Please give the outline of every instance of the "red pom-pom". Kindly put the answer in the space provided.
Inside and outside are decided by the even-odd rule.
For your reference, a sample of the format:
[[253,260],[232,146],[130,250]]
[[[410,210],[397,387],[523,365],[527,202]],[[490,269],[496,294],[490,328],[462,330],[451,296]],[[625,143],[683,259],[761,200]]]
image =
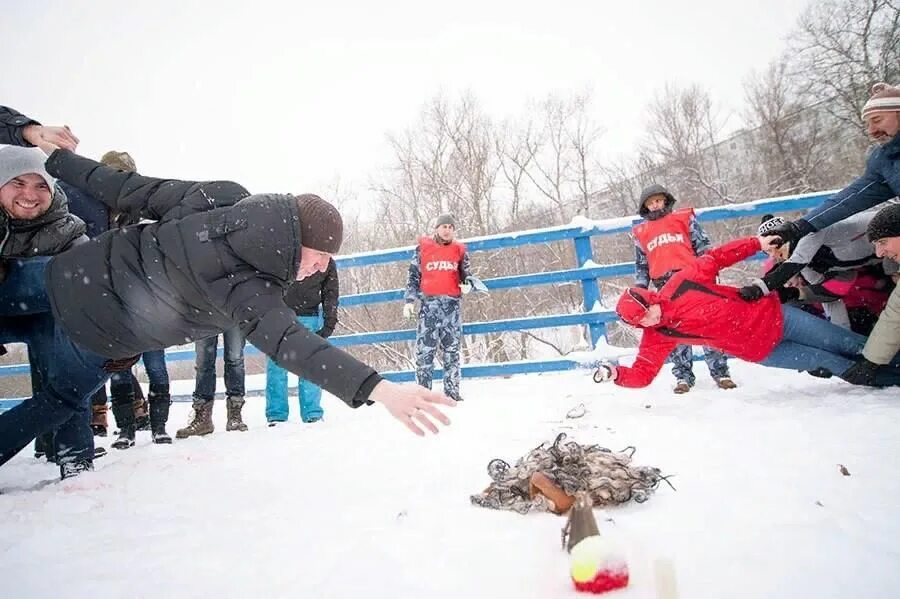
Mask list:
[[598,572],[596,576],[591,580],[586,582],[580,582],[573,580],[576,590],[589,593],[598,594],[626,587],[629,581],[629,573],[627,569],[619,570],[605,570]]

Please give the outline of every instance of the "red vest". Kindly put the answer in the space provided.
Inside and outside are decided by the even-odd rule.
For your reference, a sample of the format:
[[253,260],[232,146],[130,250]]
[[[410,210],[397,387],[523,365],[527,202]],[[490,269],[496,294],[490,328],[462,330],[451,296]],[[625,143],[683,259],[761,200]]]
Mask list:
[[461,261],[466,249],[464,245],[455,241],[445,245],[437,242],[431,237],[422,237],[419,242],[421,279],[420,280],[420,290],[425,296],[445,295],[458,297],[461,293],[459,288],[460,280],[459,270]]
[[686,208],[677,210],[657,220],[646,221],[633,227],[634,236],[647,258],[649,269],[650,278],[655,279],[673,270],[680,270],[693,263],[696,256],[692,244],[690,232],[690,221],[694,214],[693,208]]

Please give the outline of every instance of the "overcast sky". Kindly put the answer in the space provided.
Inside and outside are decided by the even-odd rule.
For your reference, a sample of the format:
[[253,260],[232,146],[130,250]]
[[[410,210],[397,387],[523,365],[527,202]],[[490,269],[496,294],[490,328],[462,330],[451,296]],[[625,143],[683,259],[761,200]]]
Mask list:
[[331,0],[327,3],[250,1],[0,0],[0,104],[11,106],[47,124],[68,124],[82,141],[78,152],[96,158],[108,149],[128,150],[147,175],[200,179],[225,178],[241,182],[253,192],[313,192],[339,177],[343,184],[363,191],[369,177],[391,158],[385,138],[416,123],[424,102],[438,93],[456,94],[469,89],[491,115],[500,118],[521,113],[529,100],[592,89],[594,115],[606,129],[602,147],[609,156],[627,154],[639,143],[644,123],[642,107],[666,81],[702,84],[727,112],[741,109],[744,77],[777,57],[807,0],[743,0],[517,1],[383,2]]

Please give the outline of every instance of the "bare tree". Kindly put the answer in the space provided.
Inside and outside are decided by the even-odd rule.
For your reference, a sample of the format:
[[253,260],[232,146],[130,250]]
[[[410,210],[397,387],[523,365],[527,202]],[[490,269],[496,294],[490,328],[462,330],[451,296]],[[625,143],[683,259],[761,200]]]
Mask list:
[[872,84],[881,81],[895,83],[900,77],[900,6],[896,0],[821,0],[811,3],[799,20],[797,29],[790,41],[790,55],[792,59],[792,75],[801,85],[808,104],[833,97],[835,101],[828,109],[837,117],[864,134],[859,116]]

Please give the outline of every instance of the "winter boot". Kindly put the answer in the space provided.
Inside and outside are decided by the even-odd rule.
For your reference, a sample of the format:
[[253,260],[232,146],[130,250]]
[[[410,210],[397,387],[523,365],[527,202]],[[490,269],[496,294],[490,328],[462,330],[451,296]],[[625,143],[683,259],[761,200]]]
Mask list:
[[92,413],[91,426],[94,436],[106,437],[108,428],[108,406],[105,402],[104,404],[92,404]]
[[227,414],[226,431],[247,431],[248,427],[242,420],[241,411],[245,402],[242,396],[228,396],[226,400],[227,402]]
[[114,448],[122,450],[135,446],[135,417],[132,403],[130,400],[126,402],[117,402],[115,397],[113,400],[113,413],[118,429],[118,439],[110,445]]
[[67,461],[60,464],[60,475],[62,480],[74,477],[84,472],[93,470],[93,462],[90,460],[77,460],[73,461]]
[[166,424],[168,419],[169,409],[171,402],[168,385],[155,385],[151,384],[148,399],[150,425],[153,443],[160,444],[172,444],[172,439],[165,429]]
[[737,388],[737,386],[730,377],[726,376],[720,378],[716,380],[717,385],[720,389],[727,390],[733,389]]
[[211,417],[214,400],[206,400],[195,398],[193,402],[193,418],[186,428],[179,429],[176,433],[176,438],[181,439],[187,438],[193,436],[201,436],[214,432],[214,426]]
[[679,379],[676,384],[673,390],[675,394],[683,394],[688,392],[691,390],[691,386],[685,381]]
[[56,463],[56,457],[53,432],[51,432],[42,434],[35,438],[34,446],[35,448],[35,459],[46,458],[47,462],[52,463]]
[[150,421],[148,403],[147,399],[144,398],[143,391],[136,379],[133,380],[134,394],[134,398],[133,405],[136,430],[143,431],[150,430]]

